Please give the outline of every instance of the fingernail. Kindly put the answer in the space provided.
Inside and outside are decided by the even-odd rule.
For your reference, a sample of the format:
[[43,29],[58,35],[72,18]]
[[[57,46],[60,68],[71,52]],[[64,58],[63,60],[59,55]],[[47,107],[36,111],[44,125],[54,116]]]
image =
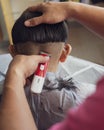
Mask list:
[[45,59],[48,60],[51,58],[49,56],[45,56]]
[[25,25],[28,26],[30,26],[30,24],[31,26],[30,21],[25,21]]

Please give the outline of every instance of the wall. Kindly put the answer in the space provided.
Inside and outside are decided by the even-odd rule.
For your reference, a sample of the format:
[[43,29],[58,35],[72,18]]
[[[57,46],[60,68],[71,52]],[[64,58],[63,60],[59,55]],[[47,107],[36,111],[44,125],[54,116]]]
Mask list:
[[95,34],[94,34],[83,26],[78,23],[74,22],[70,22],[69,25],[69,42],[72,46],[72,51],[71,55],[84,59],[94,62],[98,64],[104,65],[104,40],[103,40],[100,38]]
[[13,13],[14,20],[16,20],[25,9],[36,4],[40,2],[43,2],[43,0],[10,0],[12,9],[12,13]]
[[3,14],[1,9],[1,5],[0,7],[0,23],[3,34],[3,40],[7,41],[8,40],[8,36],[6,28],[4,19]]
[[[11,44],[12,44],[11,31],[13,25],[15,20],[19,17],[23,10],[24,10],[30,6],[32,6],[40,2],[42,2],[42,0],[0,0],[1,8],[2,6],[1,10],[2,8],[1,12],[2,11],[5,22],[6,28],[7,30],[10,43]],[[3,31],[5,31],[4,25],[3,27]],[[4,23],[3,19],[2,22],[3,23]],[[5,34],[6,36],[6,33]]]

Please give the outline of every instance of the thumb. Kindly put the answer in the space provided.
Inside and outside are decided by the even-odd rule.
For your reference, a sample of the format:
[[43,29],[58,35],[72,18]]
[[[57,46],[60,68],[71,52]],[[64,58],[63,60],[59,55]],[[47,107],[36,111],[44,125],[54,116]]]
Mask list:
[[24,26],[31,27],[41,24],[42,22],[43,24],[43,16],[39,16],[41,17],[31,18],[33,19],[26,20],[24,24],[26,25]]
[[49,61],[49,56],[38,56],[37,59],[38,64],[39,63],[43,63]]

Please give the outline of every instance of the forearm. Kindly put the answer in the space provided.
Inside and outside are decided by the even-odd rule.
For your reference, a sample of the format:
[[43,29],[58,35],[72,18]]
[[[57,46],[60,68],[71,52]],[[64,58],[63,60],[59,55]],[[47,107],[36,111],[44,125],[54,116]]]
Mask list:
[[14,58],[11,62],[9,66],[8,72],[7,73],[5,82],[4,87],[3,95],[1,104],[0,105],[0,130],[36,130],[35,122],[34,121],[30,110],[26,99],[24,91],[25,79],[30,76],[34,73],[39,63],[44,63],[48,61],[49,59],[49,57],[38,56],[34,55],[28,56],[22,55],[18,55],[14,57]]
[[[36,130],[36,127],[30,111],[25,95],[23,86],[24,84],[22,77],[17,73],[13,74],[13,71],[12,74],[7,74],[7,75],[4,87],[4,91],[2,100],[0,108],[0,130]],[[9,76],[11,77],[8,77]]]
[[104,8],[94,6],[90,6],[86,4],[79,3],[73,2],[68,2],[70,3],[66,6],[68,7],[67,10],[68,10],[67,12],[69,15],[69,17],[71,13],[72,14],[72,18],[79,22],[88,28],[92,31],[104,38]]

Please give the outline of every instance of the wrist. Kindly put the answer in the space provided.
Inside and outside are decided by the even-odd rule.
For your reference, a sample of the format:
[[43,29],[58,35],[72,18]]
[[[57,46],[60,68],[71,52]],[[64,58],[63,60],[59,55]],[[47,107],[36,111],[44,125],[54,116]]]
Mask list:
[[66,7],[68,8],[66,8],[68,16],[67,14],[67,18],[70,18],[78,20],[77,19],[78,14],[79,16],[80,8],[80,3],[76,2],[74,2],[70,1],[70,3],[69,1]]
[[25,77],[20,70],[17,69],[19,68],[13,67],[15,68],[11,67],[13,68],[10,67],[7,72],[4,86],[10,88],[16,88],[14,89],[19,88],[23,88],[23,87],[25,84]]

